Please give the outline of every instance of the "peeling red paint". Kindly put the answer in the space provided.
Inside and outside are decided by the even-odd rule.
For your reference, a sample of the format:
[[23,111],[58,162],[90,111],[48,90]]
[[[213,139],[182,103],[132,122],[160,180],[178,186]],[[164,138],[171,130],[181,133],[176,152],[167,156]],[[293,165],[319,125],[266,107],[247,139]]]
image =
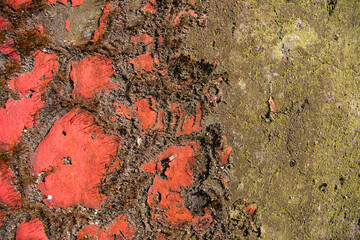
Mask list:
[[109,89],[118,87],[118,83],[111,83],[109,79],[110,76],[116,74],[112,67],[111,61],[105,56],[101,55],[102,56],[91,56],[84,59],[80,61],[72,63],[72,70],[70,76],[74,83],[75,88],[72,93],[73,96],[81,98],[92,98],[95,94]]
[[152,37],[145,33],[144,33],[142,34],[141,34],[137,36],[132,36],[130,42],[134,43],[138,43],[142,42],[146,44],[147,45],[152,46],[154,42],[154,39]]
[[28,73],[23,74],[17,77],[10,80],[8,85],[13,89],[19,92],[24,96],[28,95],[32,90],[32,92],[43,93],[46,85],[50,82],[53,77],[58,71],[58,67],[57,56],[54,54],[46,54],[39,50],[36,50],[35,55],[34,70]]
[[151,96],[146,98],[141,98],[136,101],[133,107],[128,108],[124,105],[120,103],[114,102],[113,105],[115,108],[115,113],[129,119],[137,118],[136,122],[142,130],[160,130],[164,129],[164,111],[158,110],[156,106],[157,104],[155,100]]
[[190,9],[188,10],[183,10],[179,12],[176,16],[173,21],[173,26],[179,25],[183,16],[186,15],[188,15],[194,17],[198,17],[198,13],[197,15],[194,10]]
[[134,68],[140,72],[144,70],[144,71],[148,72],[152,71],[153,67],[152,69],[153,62],[153,58],[150,53],[145,53],[147,54],[142,54],[133,59],[130,60],[129,63],[133,64]]
[[22,7],[25,7],[31,4],[32,0],[6,0],[6,3],[10,5],[13,9],[18,9]]
[[78,6],[82,4],[83,2],[83,0],[71,0],[72,6],[75,7],[73,6]]
[[[193,182],[192,178],[193,174],[190,167],[194,164],[194,159],[195,153],[198,149],[199,143],[195,142],[188,142],[181,146],[172,146],[156,157],[156,160],[153,160],[143,166],[142,170],[153,173],[157,170],[154,178],[153,183],[148,192],[147,204],[152,208],[152,213],[154,220],[163,222],[171,228],[185,228],[191,225],[200,230],[206,225],[210,223],[212,219],[208,209],[205,209],[205,215],[201,217],[192,215],[188,209],[184,205],[184,200],[181,195],[181,188],[190,186]],[[160,162],[166,160],[165,166]]]
[[69,33],[70,31],[70,22],[71,21],[67,20],[65,22],[65,28]]
[[142,9],[143,11],[151,13],[156,13],[157,11],[157,5],[155,0],[150,0],[149,3],[146,4]]
[[51,129],[44,139],[39,144],[32,158],[35,174],[54,168],[55,172],[49,173],[45,178],[45,182],[41,183],[38,187],[45,196],[51,196],[54,205],[64,208],[78,204],[97,209],[100,208],[102,201],[107,198],[99,194],[98,187],[101,177],[106,173],[106,165],[110,165],[113,157],[116,155],[117,149],[120,143],[120,139],[114,136],[105,134],[103,128],[94,124],[94,117],[85,111],[77,109],[73,109],[55,122]]
[[16,50],[14,48],[14,40],[10,38],[6,42],[2,44],[0,42],[0,51],[7,55],[10,59],[16,62],[19,62],[20,60],[20,55],[16,53]]
[[132,239],[133,236],[135,231],[135,227],[130,223],[128,222],[127,217],[124,213],[123,215],[118,216],[113,222],[113,223],[103,228],[102,228],[98,225],[88,225],[79,231],[77,235],[77,239],[89,239],[86,237],[92,237],[96,239],[107,240],[119,239],[120,240],[126,240],[121,236],[123,236],[127,239]]
[[115,108],[115,112],[117,115],[121,115],[126,118],[129,119],[133,118],[133,114],[132,111],[129,110],[125,105],[115,102],[114,101],[113,105]]
[[[59,2],[65,5],[67,5],[68,1],[69,0],[48,0],[48,4],[56,4],[54,3]],[[73,6],[78,6],[82,4],[83,2],[83,0],[71,0],[72,6],[75,7]]]
[[44,102],[41,98],[46,86],[58,70],[57,56],[54,54],[47,54],[38,50],[35,53],[35,59],[34,68],[31,72],[23,74],[10,80],[9,82],[9,86],[20,93],[21,99],[19,100],[14,100],[10,97],[5,104],[5,108],[0,108],[0,149],[4,150],[8,150],[16,144],[20,139],[24,128],[30,128],[34,120],[34,116],[38,110],[44,106]]
[[[0,163],[0,202],[5,208],[9,208],[13,210],[21,207],[20,197],[21,197],[19,192],[17,192],[12,184],[12,180],[14,177],[13,173],[11,171],[5,163],[1,162]],[[3,219],[6,215],[8,211],[4,210],[6,209],[1,209],[0,212],[0,227],[3,223]]]
[[185,135],[190,134],[197,131],[200,131],[201,127],[200,128],[201,116],[201,107],[202,106],[198,105],[196,107],[196,118],[192,115],[186,115],[184,121],[182,128],[182,132],[179,133],[179,135]]
[[[135,104],[136,112],[136,114],[139,119],[139,124],[142,130],[143,129],[148,129],[152,127],[156,124],[157,117],[157,113],[153,110],[152,109],[153,104],[150,105],[149,101],[148,100],[143,98],[143,99],[138,100]],[[151,102],[153,101],[152,99]]]
[[110,12],[111,4],[107,4],[104,9],[103,12],[103,13],[99,21],[99,26],[95,31],[93,38],[91,41],[91,42],[95,42],[99,40],[102,35],[104,31],[105,25],[105,21]]
[[10,22],[6,19],[4,19],[0,14],[0,30],[8,30],[10,26]]
[[244,210],[250,214],[250,215],[254,215],[256,210],[257,210],[257,204],[252,204],[246,207],[245,208]]
[[35,25],[35,26],[40,33],[43,34],[44,34],[44,27],[41,25]]
[[47,240],[48,238],[46,237],[44,227],[42,222],[33,216],[28,222],[23,221],[18,227],[16,233],[16,240]]

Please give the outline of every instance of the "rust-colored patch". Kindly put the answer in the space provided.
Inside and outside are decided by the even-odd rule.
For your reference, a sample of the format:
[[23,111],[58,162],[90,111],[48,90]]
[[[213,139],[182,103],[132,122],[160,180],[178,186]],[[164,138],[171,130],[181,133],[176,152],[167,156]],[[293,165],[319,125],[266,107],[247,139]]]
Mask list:
[[146,4],[142,9],[143,11],[151,13],[156,13],[157,11],[157,7],[156,0],[150,0],[149,3]]
[[100,208],[102,201],[107,198],[99,194],[98,187],[101,177],[106,173],[106,165],[110,165],[112,158],[116,155],[117,149],[120,143],[120,139],[114,136],[105,134],[103,128],[94,124],[94,117],[82,110],[74,109],[55,122],[53,126],[47,135],[41,142],[37,148],[32,158],[35,173],[37,174],[43,171],[47,171],[51,168],[56,170],[45,177],[45,182],[41,183],[38,187],[50,199],[53,204],[64,208],[78,204],[97,209]]
[[47,240],[48,238],[46,237],[44,227],[41,221],[34,217],[33,217],[27,222],[23,221],[18,227],[16,233],[16,240]]
[[257,204],[253,203],[255,204],[252,204],[248,206],[247,206],[243,209],[251,215],[254,215],[257,209]]
[[153,183],[148,192],[147,204],[151,207],[154,220],[162,222],[172,228],[186,228],[193,225],[197,229],[203,229],[208,224],[213,221],[208,209],[205,209],[205,215],[201,217],[192,215],[188,209],[184,205],[184,200],[181,195],[181,188],[190,186],[193,182],[192,178],[193,174],[190,167],[194,164],[194,159],[195,153],[198,149],[198,142],[188,142],[181,146],[171,146],[149,163],[145,164],[142,169],[144,171],[154,173],[154,169],[156,172]]
[[91,41],[91,42],[95,42],[99,40],[102,35],[104,31],[105,25],[105,21],[110,12],[111,4],[107,4],[104,9],[103,12],[103,13],[99,21],[99,27],[95,30],[93,38]]
[[274,112],[277,110],[277,106],[275,102],[273,97],[270,97],[268,101],[270,108],[271,111]]
[[88,225],[79,231],[77,235],[77,239],[88,239],[88,237],[92,237],[96,239],[107,240],[119,239],[120,240],[126,240],[121,236],[123,236],[127,239],[132,239],[132,238],[134,234],[135,228],[132,224],[128,222],[127,217],[124,213],[123,215],[118,216],[113,222],[113,223],[103,228],[102,228],[98,225]]
[[118,83],[110,83],[109,77],[115,73],[112,67],[111,61],[105,56],[91,56],[84,59],[78,62],[72,62],[71,80],[72,79],[75,87],[72,93],[73,96],[80,98],[90,98],[101,91],[102,91],[118,87]]

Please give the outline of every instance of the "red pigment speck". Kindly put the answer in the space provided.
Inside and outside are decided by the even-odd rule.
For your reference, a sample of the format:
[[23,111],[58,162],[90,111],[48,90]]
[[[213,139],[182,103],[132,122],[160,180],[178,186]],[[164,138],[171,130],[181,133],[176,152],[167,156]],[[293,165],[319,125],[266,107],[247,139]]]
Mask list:
[[104,9],[103,12],[103,13],[99,21],[99,26],[95,31],[93,38],[91,41],[94,42],[98,41],[102,34],[103,34],[105,26],[105,22],[106,18],[110,12],[111,4],[107,4]]
[[46,54],[36,50],[35,55],[35,59],[34,70],[28,73],[25,73],[9,81],[9,86],[20,93],[21,99],[19,100],[14,100],[10,97],[5,104],[5,108],[0,108],[0,149],[4,150],[8,150],[16,144],[20,140],[24,127],[30,128],[33,123],[34,116],[38,110],[44,106],[44,103],[41,98],[45,87],[57,71],[58,64],[57,61],[57,56],[53,54]]
[[83,0],[71,0],[72,6],[75,7],[73,6],[78,6],[82,4],[83,2]]
[[70,31],[70,22],[71,21],[67,20],[65,22],[65,28],[69,33]]
[[73,96],[85,98],[90,98],[101,91],[107,90],[109,89],[118,87],[118,83],[110,83],[109,77],[115,73],[112,67],[111,61],[107,57],[103,56],[90,56],[78,62],[72,62],[72,70],[70,75],[75,87],[72,93]]
[[18,227],[16,233],[16,240],[47,240],[48,238],[46,237],[44,227],[41,221],[34,217],[33,217],[27,222],[23,221]]
[[117,115],[121,115],[126,118],[129,119],[133,118],[133,114],[132,111],[129,110],[125,105],[115,102],[114,101],[113,105],[115,108],[115,112]]
[[145,70],[147,72],[152,71],[153,58],[150,53],[145,53],[147,54],[142,54],[133,59],[130,60],[129,63],[133,64],[134,68],[137,70],[141,71]]
[[29,6],[27,5],[31,4],[32,0],[6,0],[6,3],[10,5],[13,9],[18,9],[22,7]]
[[141,34],[137,36],[132,36],[130,41],[133,43],[138,43],[142,42],[146,44],[147,45],[153,46],[151,45],[153,45],[154,41],[152,37],[145,33]]
[[7,55],[10,59],[16,62],[19,62],[20,60],[20,55],[16,53],[15,49],[14,48],[14,40],[10,38],[6,42],[2,44],[0,42],[0,51]]
[[136,228],[129,223],[125,214],[118,216],[113,222],[113,223],[103,228],[97,225],[88,225],[79,231],[77,235],[77,239],[89,239],[85,237],[92,237],[96,239],[107,240],[111,240],[116,239],[123,240],[125,239],[121,236],[123,235],[126,239],[131,239],[133,236],[135,229]]
[[105,134],[103,128],[94,124],[94,117],[85,111],[77,109],[73,109],[55,122],[53,126],[45,138],[41,141],[32,157],[35,174],[51,169],[55,169],[55,173],[50,173],[45,178],[45,182],[41,183],[38,187],[45,196],[52,195],[52,202],[56,205],[64,208],[78,204],[97,209],[101,206],[102,201],[107,198],[99,194],[98,186],[102,177],[106,171],[106,165],[110,165],[113,157],[116,155],[117,149],[120,143],[120,139],[111,135]]
[[[188,209],[184,205],[184,200],[181,195],[181,188],[189,186],[193,184],[191,167],[194,163],[194,156],[199,144],[195,142],[188,142],[181,146],[173,146],[169,148],[161,154],[157,156],[156,160],[153,160],[143,166],[142,170],[154,173],[154,172],[159,164],[153,165],[164,160],[168,161],[165,169],[158,170],[153,180],[153,183],[148,192],[147,204],[152,208],[154,220],[162,221],[172,228],[185,228],[193,225],[196,229],[203,228],[202,223],[210,223],[212,219],[208,209],[205,209],[205,215],[201,217],[192,215]],[[161,177],[160,174],[164,170],[166,178]],[[161,202],[157,202],[154,200],[157,195]],[[160,169],[164,166],[159,165]]]

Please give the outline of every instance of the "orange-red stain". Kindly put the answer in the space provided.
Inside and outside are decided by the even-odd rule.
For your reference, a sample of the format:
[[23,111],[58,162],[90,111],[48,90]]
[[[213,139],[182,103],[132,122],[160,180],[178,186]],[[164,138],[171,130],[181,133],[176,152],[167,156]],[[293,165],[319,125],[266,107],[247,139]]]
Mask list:
[[27,222],[23,221],[18,227],[16,233],[16,240],[47,240],[48,238],[46,237],[44,227],[41,221],[34,217],[33,217]]
[[[133,236],[135,231],[135,227],[130,223],[128,222],[127,217],[124,213],[123,215],[118,216],[113,222],[113,223],[103,228],[102,228],[98,225],[88,225],[79,231],[77,235],[77,239],[81,240],[82,239],[89,239],[86,237],[92,237],[96,239],[107,240],[119,239],[120,240],[125,240],[122,236],[122,235],[127,239],[132,239]],[[121,234],[118,233],[121,232]]]
[[75,96],[81,98],[92,98],[95,94],[109,89],[118,87],[118,83],[111,83],[109,79],[110,76],[116,74],[112,67],[111,61],[107,57],[103,56],[90,56],[78,62],[72,62],[72,70],[70,76],[74,83],[75,88],[72,93],[74,97]]
[[51,169],[55,169],[45,177],[45,182],[41,183],[38,187],[45,196],[52,196],[51,201],[46,201],[51,205],[59,206],[64,208],[78,204],[97,209],[100,208],[102,202],[107,197],[99,195],[98,186],[102,177],[106,171],[106,166],[110,165],[120,143],[120,139],[115,136],[105,134],[103,128],[94,124],[94,117],[85,111],[77,109],[73,109],[55,122],[50,131],[40,143],[32,157],[35,174]]

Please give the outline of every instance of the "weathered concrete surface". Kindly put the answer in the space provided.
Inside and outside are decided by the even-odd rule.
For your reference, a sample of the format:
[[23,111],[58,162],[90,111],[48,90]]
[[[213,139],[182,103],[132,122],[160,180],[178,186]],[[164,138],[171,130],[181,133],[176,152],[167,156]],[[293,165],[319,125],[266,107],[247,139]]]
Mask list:
[[[233,147],[229,176],[233,201],[243,195],[259,204],[258,211],[262,225],[261,235],[265,239],[357,239],[360,235],[360,190],[359,134],[360,128],[360,82],[359,35],[360,3],[356,1],[333,1],[249,0],[245,1],[200,1],[207,14],[207,29],[191,28],[184,51],[199,58],[218,60],[217,72],[228,72],[229,86],[223,90],[225,104],[220,104],[217,112],[207,117],[207,123],[220,122],[228,139],[227,143]],[[276,112],[270,111],[268,100],[272,97],[277,106]]]
[[[355,239],[359,237],[359,137],[360,111],[358,43],[359,29],[359,3],[354,0],[318,0],[314,1],[256,0],[235,1],[167,0],[110,1],[80,0],[66,1],[0,0],[0,90],[1,112],[0,120],[1,160],[0,239],[158,239]],[[30,113],[10,106],[29,101]]]

